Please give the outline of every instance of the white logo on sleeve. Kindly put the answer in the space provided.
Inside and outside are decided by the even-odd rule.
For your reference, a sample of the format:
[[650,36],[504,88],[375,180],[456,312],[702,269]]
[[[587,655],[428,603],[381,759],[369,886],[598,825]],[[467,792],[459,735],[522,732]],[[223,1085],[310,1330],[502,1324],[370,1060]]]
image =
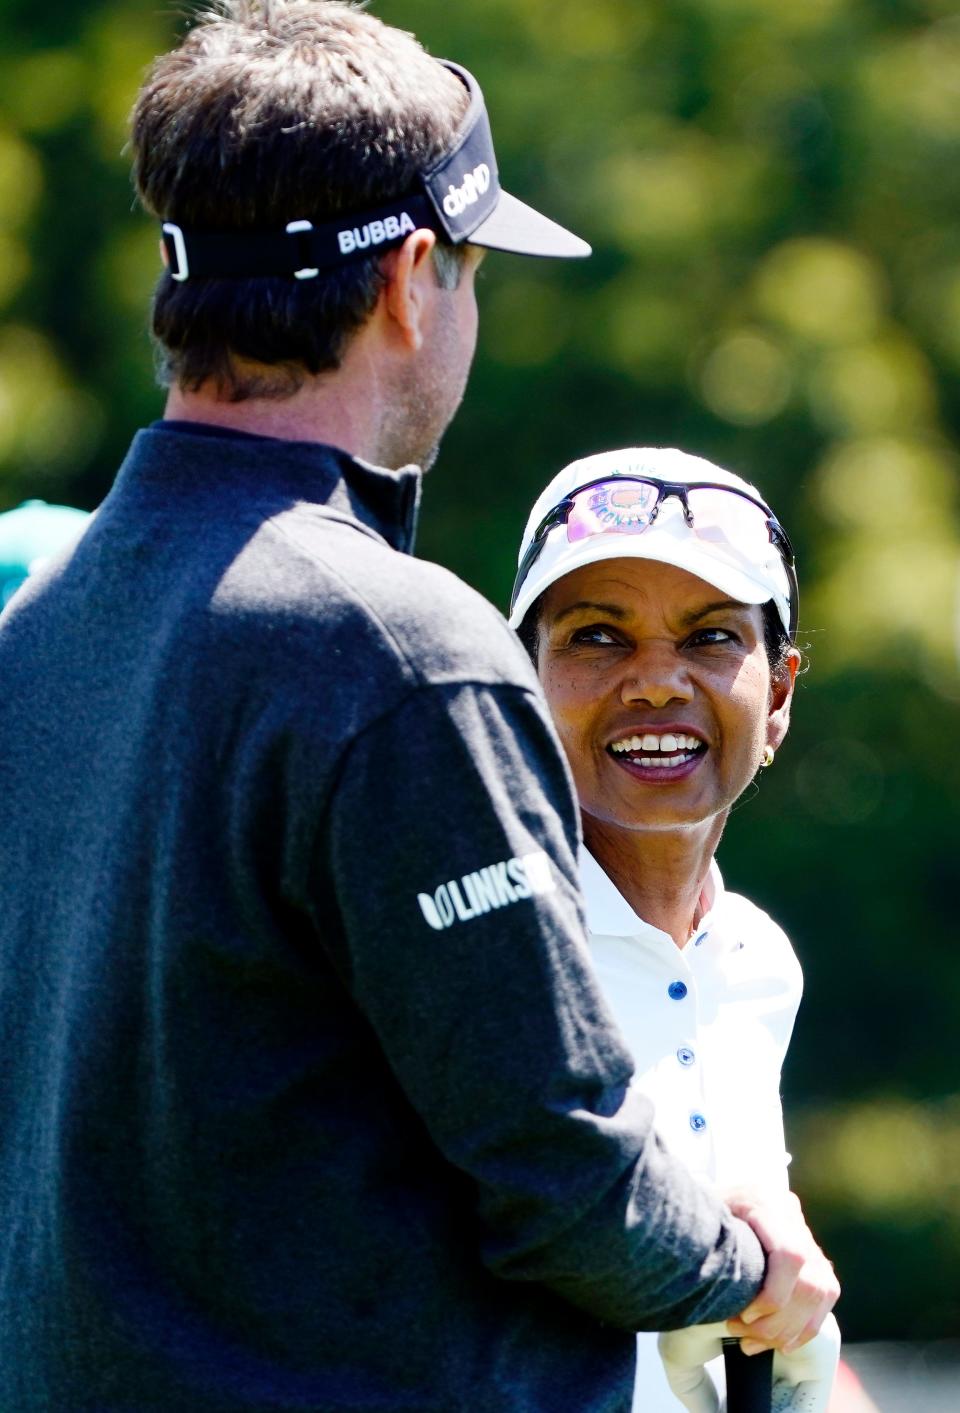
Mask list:
[[496,863],[442,884],[432,893],[418,893],[418,901],[423,915],[430,927],[439,931],[533,896],[545,895],[555,891],[556,885],[549,858],[543,850]]

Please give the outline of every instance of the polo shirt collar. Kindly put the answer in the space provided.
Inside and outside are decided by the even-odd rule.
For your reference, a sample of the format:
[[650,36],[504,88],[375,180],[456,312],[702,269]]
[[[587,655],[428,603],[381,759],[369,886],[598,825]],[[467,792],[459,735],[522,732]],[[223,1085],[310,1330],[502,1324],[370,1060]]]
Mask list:
[[[606,936],[666,938],[672,947],[676,945],[667,934],[640,918],[584,844],[580,846],[579,871],[588,928],[592,934]],[[706,910],[694,935],[699,936],[721,926],[726,892],[715,858],[711,863],[702,895]]]

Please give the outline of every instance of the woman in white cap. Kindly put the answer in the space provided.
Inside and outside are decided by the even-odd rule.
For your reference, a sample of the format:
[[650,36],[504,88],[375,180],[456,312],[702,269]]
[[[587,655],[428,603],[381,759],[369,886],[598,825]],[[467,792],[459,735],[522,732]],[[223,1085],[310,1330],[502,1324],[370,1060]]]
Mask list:
[[[761,909],[725,889],[714,857],[729,811],[762,767],[771,765],[786,733],[799,655],[794,643],[798,599],[793,553],[783,527],[754,487],[716,466],[680,451],[644,448],[601,454],[570,464],[550,482],[533,507],[523,539],[510,616],[536,666],[579,792],[584,834],[581,874],[595,964],[605,995],[635,1058],[634,1087],[654,1101],[657,1130],[669,1147],[727,1195],[746,1188],[790,1197],[779,1090],[780,1072],[801,995],[801,971],[786,935]],[[675,1392],[692,1411],[716,1408],[717,1392],[701,1366],[718,1350],[722,1327],[664,1336],[661,1363],[654,1335],[639,1335],[636,1410],[651,1413],[679,1410]],[[826,1409],[839,1342],[832,1315],[820,1335],[793,1355],[777,1355],[775,1408]]]

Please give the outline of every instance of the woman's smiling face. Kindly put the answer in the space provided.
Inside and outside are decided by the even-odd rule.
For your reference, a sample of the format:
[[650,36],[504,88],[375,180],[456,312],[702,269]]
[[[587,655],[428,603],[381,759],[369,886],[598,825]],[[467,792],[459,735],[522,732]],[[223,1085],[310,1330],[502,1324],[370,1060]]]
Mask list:
[[628,830],[688,828],[726,813],[754,777],[768,745],[776,749],[786,733],[797,655],[792,653],[782,673],[772,678],[766,650],[762,607],[737,602],[689,572],[651,560],[628,557],[604,560],[573,571],[545,590],[539,621],[538,672],[572,770],[583,814]]

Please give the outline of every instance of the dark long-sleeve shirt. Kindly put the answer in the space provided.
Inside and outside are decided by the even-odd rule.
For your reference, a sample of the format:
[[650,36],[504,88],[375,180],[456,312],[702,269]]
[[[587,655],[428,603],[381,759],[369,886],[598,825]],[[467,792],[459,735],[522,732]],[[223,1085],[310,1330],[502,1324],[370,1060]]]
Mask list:
[[506,1413],[610,1413],[630,1407],[634,1330],[728,1317],[748,1303],[763,1273],[759,1246],[659,1145],[644,1101],[625,1097],[631,1061],[600,1000],[586,956],[575,875],[576,813],[569,782],[532,672],[501,617],[450,574],[409,556],[419,478],[376,470],[329,448],[165,424],[139,434],[110,495],[71,557],[27,585],[0,625],[0,1408],[15,1413]]

